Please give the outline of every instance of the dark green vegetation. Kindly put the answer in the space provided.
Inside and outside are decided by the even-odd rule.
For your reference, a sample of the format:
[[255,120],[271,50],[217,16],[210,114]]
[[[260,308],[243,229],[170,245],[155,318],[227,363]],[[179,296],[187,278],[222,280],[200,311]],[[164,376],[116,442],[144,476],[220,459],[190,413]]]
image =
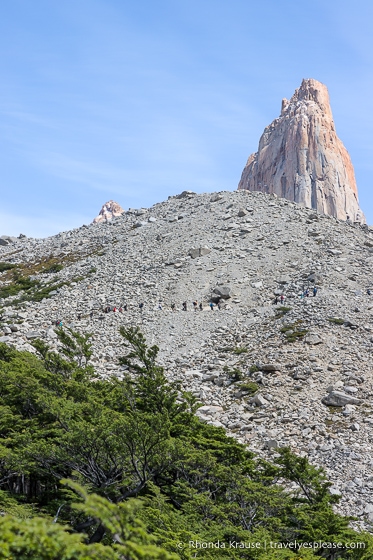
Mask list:
[[43,284],[38,280],[27,277],[20,276],[15,272],[12,281],[9,283],[0,287],[0,298],[5,298],[12,296],[20,295],[20,299],[16,302],[29,301],[41,301],[42,299],[50,297],[50,292],[59,288],[67,284],[64,282]]
[[[59,332],[62,349],[60,354],[51,352],[42,340],[34,342],[40,358],[0,345],[0,511],[0,560],[136,560],[206,558],[303,560],[322,556],[330,560],[338,558],[369,559],[373,543],[371,535],[357,533],[348,528],[348,520],[332,511],[337,498],[329,493],[329,485],[322,470],[311,466],[306,459],[292,455],[288,448],[280,450],[272,464],[259,460],[242,445],[226,435],[223,429],[201,423],[195,415],[196,403],[191,395],[181,393],[179,384],[167,382],[163,369],[156,363],[158,347],[148,348],[140,331],[121,328],[127,354],[119,361],[128,368],[124,379],[98,379],[91,366],[85,365],[91,354],[89,337],[68,330]],[[333,556],[328,548],[319,552],[264,548],[264,541],[288,543],[295,541],[364,542],[365,548],[341,550]],[[226,549],[190,548],[189,541],[226,543]],[[260,543],[260,548],[231,548],[230,542]],[[291,481],[295,488],[291,493],[286,488]]]
[[56,263],[46,267],[41,271],[45,274],[49,274],[56,273],[60,271],[64,268],[62,264],[60,264]]
[[244,346],[238,346],[233,349],[233,353],[237,355],[238,355],[249,352],[248,351],[248,348]]
[[250,381],[248,382],[243,382],[238,385],[238,386],[242,393],[245,393],[249,395],[253,395],[258,391],[259,387],[257,383]]
[[238,368],[235,367],[231,369],[227,366],[227,365],[223,367],[223,371],[227,374],[228,378],[235,382],[237,381],[241,381],[244,379],[244,375],[242,371]]
[[11,270],[13,267],[14,269],[16,265],[15,265],[11,263],[5,262],[0,262],[0,273],[5,272],[3,271]]
[[284,325],[280,330],[280,332],[284,334],[287,342],[294,342],[298,340],[303,338],[308,332],[308,330],[304,329],[302,329],[300,325],[301,325],[302,321],[298,320],[298,321]]
[[281,318],[289,312],[290,312],[292,308],[291,307],[279,306],[281,307],[277,307],[276,310],[275,319],[277,319]]
[[344,320],[339,318],[333,317],[329,317],[328,320],[331,323],[339,325],[343,325],[345,322]]

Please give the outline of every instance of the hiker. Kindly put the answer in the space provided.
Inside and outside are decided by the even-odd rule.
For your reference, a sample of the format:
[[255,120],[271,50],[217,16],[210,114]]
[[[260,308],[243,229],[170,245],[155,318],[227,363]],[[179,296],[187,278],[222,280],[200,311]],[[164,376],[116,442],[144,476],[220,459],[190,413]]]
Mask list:
[[126,302],[123,306],[123,311],[127,311],[127,304]]
[[367,295],[371,295],[371,291],[368,287],[367,291]]
[[195,299],[195,301],[193,301],[193,305],[194,311],[197,311],[198,307],[198,303]]
[[144,304],[142,301],[139,305],[140,312],[144,311],[143,310]]
[[60,320],[58,326],[61,327],[63,326],[63,324],[62,320]]
[[221,310],[221,304],[219,300],[217,304],[218,310]]
[[182,307],[183,311],[187,311],[187,302],[185,302],[187,301],[183,302]]
[[81,313],[78,313],[77,317],[79,321],[80,319],[81,321]]
[[313,289],[313,297],[315,297],[317,293],[317,291],[318,291],[316,286],[314,286]]
[[280,297],[281,304],[283,304],[285,299],[285,296],[282,294]]
[[120,306],[118,311],[121,313],[123,312],[123,308],[121,307]]
[[279,300],[277,295],[276,295],[274,300],[274,304],[277,305]]
[[202,302],[200,302],[199,307],[200,311],[203,311],[203,306]]
[[117,309],[114,305],[113,310],[114,313],[115,311],[116,313]]
[[171,309],[174,313],[176,311],[175,306],[176,308],[175,303],[171,303]]
[[162,304],[160,300],[158,304],[158,309],[161,310],[162,310]]
[[209,303],[209,304],[211,311],[215,310],[213,309],[214,307],[214,303],[212,302]]
[[90,318],[92,321],[93,317],[93,309],[90,313]]

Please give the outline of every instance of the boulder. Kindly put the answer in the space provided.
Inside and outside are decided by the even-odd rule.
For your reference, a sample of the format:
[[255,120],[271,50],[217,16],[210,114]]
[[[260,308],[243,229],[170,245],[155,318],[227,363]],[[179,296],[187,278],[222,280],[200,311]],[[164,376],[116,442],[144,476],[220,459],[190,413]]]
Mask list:
[[328,406],[342,407],[349,404],[360,405],[362,401],[355,397],[347,394],[341,391],[337,391],[333,390],[326,396],[322,399],[322,403]]
[[249,401],[253,404],[260,407],[268,404],[268,402],[262,395],[258,394],[257,394]]
[[211,249],[209,247],[205,246],[197,248],[191,248],[188,253],[189,256],[193,259],[209,254],[211,251]]
[[266,440],[264,443],[265,448],[270,449],[276,449],[280,447],[279,442],[275,439],[268,439],[270,440]]
[[278,364],[270,363],[272,364],[264,364],[259,366],[259,369],[264,372],[272,372],[279,371],[281,370],[281,366]]
[[317,335],[318,334],[314,334],[308,333],[305,338],[305,342],[310,345],[315,345],[322,344],[323,342],[322,338]]
[[232,294],[232,291],[230,287],[228,286],[219,286],[215,288],[214,288],[213,292],[218,296],[223,299],[227,299],[231,298]]
[[37,339],[35,338],[40,338],[41,334],[37,331],[30,331],[25,334],[25,335],[28,340]]
[[188,190],[185,190],[181,193],[175,196],[176,199],[179,199],[188,198],[195,195],[196,193],[192,191]]

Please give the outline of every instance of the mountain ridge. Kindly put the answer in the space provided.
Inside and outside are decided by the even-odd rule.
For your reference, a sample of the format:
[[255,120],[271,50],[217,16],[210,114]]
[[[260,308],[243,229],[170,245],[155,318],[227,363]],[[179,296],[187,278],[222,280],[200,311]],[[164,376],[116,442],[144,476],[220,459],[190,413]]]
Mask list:
[[[82,227],[44,239],[18,239],[9,246],[0,246],[0,261],[6,265],[0,275],[1,341],[22,350],[35,351],[29,342],[39,336],[54,350],[60,349],[55,330],[57,321],[82,333],[93,332],[92,364],[101,376],[122,376],[125,370],[116,362],[120,343],[119,326],[139,326],[150,343],[160,346],[160,358],[171,380],[180,379],[184,389],[192,392],[203,404],[198,414],[204,421],[221,427],[263,457],[272,457],[278,447],[289,445],[297,454],[307,455],[314,464],[326,467],[334,492],[342,494],[340,512],[359,516],[363,527],[371,521],[369,508],[373,501],[373,488],[370,480],[372,443],[369,428],[373,422],[372,319],[373,301],[367,291],[372,288],[370,271],[373,260],[373,232],[368,226],[348,223],[270,194],[242,191],[198,194],[188,191],[146,209],[129,210],[107,222]],[[28,275],[31,281],[20,285],[18,278]],[[193,302],[202,303],[202,311],[194,309]],[[210,301],[221,305],[210,310]],[[285,302],[274,302],[283,295]]]

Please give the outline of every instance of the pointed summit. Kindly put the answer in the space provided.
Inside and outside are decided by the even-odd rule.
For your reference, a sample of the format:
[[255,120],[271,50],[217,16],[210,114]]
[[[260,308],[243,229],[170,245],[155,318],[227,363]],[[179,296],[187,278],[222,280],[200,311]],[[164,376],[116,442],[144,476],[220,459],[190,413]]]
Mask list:
[[238,189],[271,193],[340,219],[365,222],[364,216],[359,206],[357,189],[353,167],[349,154],[336,133],[330,105],[327,86],[313,79],[304,79],[289,101],[283,98],[281,115],[265,128],[259,142],[258,152],[250,156],[242,174]]
[[93,223],[99,223],[106,222],[114,217],[120,216],[124,211],[124,210],[116,201],[110,200],[103,205],[100,211],[98,217],[94,218]]

